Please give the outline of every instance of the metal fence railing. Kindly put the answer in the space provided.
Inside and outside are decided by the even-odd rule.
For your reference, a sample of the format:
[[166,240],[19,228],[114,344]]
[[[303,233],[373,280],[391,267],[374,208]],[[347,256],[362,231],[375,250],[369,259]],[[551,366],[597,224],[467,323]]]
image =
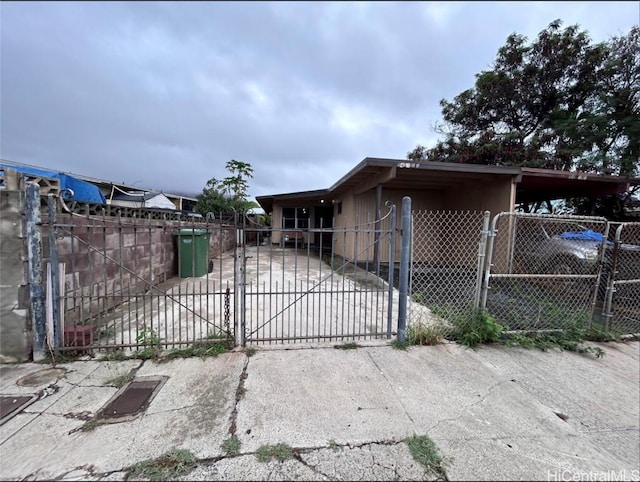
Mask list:
[[532,330],[565,329],[578,326],[584,327],[590,325],[601,278],[601,268],[606,250],[609,225],[605,218],[514,213],[499,213],[493,220],[487,256],[489,261],[486,266],[481,306],[509,330]]
[[607,330],[619,334],[640,334],[640,222],[620,224],[616,230],[613,245],[607,249],[606,265],[608,269],[608,274],[603,312],[606,322]]

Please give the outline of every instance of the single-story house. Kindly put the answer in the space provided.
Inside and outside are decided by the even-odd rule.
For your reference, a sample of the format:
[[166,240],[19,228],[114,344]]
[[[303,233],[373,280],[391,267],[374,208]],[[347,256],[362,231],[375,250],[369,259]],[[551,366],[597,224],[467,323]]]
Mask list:
[[[384,202],[389,201],[397,206],[397,227],[401,226],[401,206],[404,195],[412,197],[412,210],[490,211],[492,215],[505,211],[513,211],[518,203],[572,197],[594,196],[624,192],[629,188],[630,179],[623,177],[527,168],[431,162],[419,163],[395,159],[365,158],[328,189],[259,196],[255,198],[265,212],[271,213],[272,243],[279,244],[290,236],[307,245],[316,245],[329,241],[319,232],[308,232],[307,229],[328,228],[347,231],[344,236],[333,236],[334,252],[351,259],[361,254],[362,248],[353,238],[352,226],[369,226],[373,229],[373,223],[387,212]],[[387,229],[386,220],[375,229]],[[476,232],[471,238],[475,244],[477,236]]]

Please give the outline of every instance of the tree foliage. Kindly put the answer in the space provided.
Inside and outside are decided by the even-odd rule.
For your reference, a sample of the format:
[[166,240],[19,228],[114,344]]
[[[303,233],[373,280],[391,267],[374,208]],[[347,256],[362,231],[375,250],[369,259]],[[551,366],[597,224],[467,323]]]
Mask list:
[[194,210],[204,215],[211,212],[213,213],[244,212],[253,207],[257,207],[256,203],[248,199],[248,190],[249,188],[248,179],[253,178],[253,169],[251,164],[235,160],[231,160],[226,163],[225,167],[230,175],[220,180],[213,178],[209,179],[206,184],[201,193],[196,196],[197,203]]
[[575,25],[562,28],[561,20],[555,20],[530,43],[523,35],[511,34],[498,52],[491,69],[477,74],[474,86],[458,95],[451,101],[441,100],[443,121],[435,130],[444,136],[432,149],[418,146],[406,155],[413,161],[433,161],[535,167],[633,176],[640,174],[640,27],[633,27],[628,33],[601,43],[593,43],[587,33]]

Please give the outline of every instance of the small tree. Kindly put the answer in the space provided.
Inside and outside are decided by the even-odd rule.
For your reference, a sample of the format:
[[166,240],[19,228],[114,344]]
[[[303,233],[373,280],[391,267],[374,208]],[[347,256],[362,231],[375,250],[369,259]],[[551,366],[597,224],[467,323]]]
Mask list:
[[234,211],[239,212],[245,212],[250,208],[259,206],[256,203],[248,199],[248,178],[253,178],[253,169],[251,165],[241,161],[231,160],[226,163],[226,168],[230,175],[221,180],[214,178],[209,179],[202,191],[202,193],[196,196],[197,204],[196,202],[195,211],[205,215],[210,212],[218,213]]

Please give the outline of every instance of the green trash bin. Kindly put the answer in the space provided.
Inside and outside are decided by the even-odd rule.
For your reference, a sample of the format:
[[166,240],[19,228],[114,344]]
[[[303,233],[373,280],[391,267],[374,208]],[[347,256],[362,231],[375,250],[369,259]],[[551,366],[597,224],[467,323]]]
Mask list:
[[209,243],[210,231],[206,229],[181,229],[173,234],[177,237],[178,249],[178,271],[181,278],[204,276],[208,271]]

